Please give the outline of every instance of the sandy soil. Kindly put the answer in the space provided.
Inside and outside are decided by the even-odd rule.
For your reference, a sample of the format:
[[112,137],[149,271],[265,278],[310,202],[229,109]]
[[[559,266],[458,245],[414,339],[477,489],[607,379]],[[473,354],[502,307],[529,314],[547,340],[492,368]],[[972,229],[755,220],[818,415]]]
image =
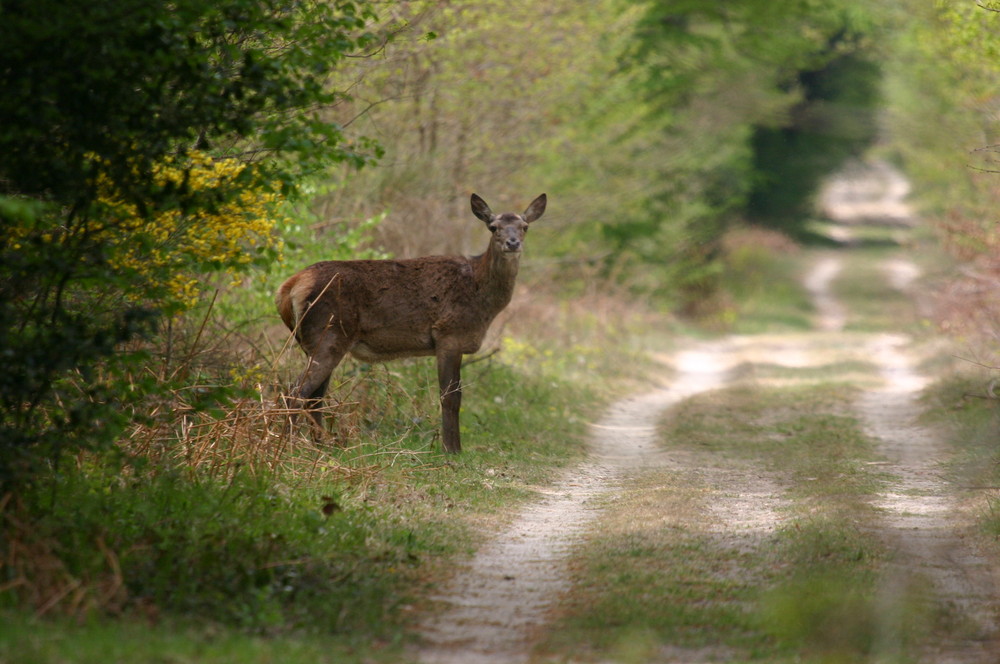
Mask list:
[[[954,490],[942,476],[940,464],[948,452],[938,433],[918,425],[918,394],[925,384],[906,336],[844,334],[849,313],[830,291],[842,267],[839,257],[830,255],[818,261],[803,282],[817,305],[816,332],[798,335],[737,337],[695,345],[667,359],[675,373],[670,385],[617,402],[591,429],[592,458],[565,473],[537,503],[528,507],[457,572],[435,598],[443,609],[427,617],[418,628],[426,645],[415,655],[424,664],[528,661],[530,649],[559,596],[569,589],[567,558],[608,496],[641,469],[657,466],[695,472],[719,489],[712,504],[709,529],[733,546],[755,546],[780,525],[783,503],[781,485],[759,469],[704,465],[705,460],[668,452],[658,445],[655,425],[664,410],[695,394],[727,385],[736,367],[762,363],[796,367],[816,366],[844,358],[876,363],[883,385],[866,391],[855,406],[870,435],[879,441],[891,487],[875,500],[884,515],[879,533],[895,553],[889,581],[879,590],[886,609],[883,643],[889,653],[901,627],[892,623],[893,603],[916,587],[929,594],[931,605],[954,616],[954,637],[934,645],[921,661],[938,663],[985,664],[1000,661],[1000,613],[993,570],[972,548]],[[907,183],[889,167],[880,164],[867,173],[852,171],[829,186],[823,199],[830,216],[844,224],[844,237],[850,239],[852,225],[873,219],[903,226],[913,223],[905,201]],[[910,289],[920,272],[912,263],[898,258],[881,266],[888,283],[900,290]],[[677,651],[676,661],[698,661],[699,657]]]

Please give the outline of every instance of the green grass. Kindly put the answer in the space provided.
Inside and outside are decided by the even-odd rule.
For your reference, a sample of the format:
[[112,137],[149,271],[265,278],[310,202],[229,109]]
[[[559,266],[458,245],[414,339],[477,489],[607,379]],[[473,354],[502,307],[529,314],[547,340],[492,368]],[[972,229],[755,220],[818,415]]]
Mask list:
[[[885,556],[884,548],[866,526],[876,515],[866,501],[883,480],[866,462],[878,458],[850,410],[855,391],[841,382],[792,387],[737,386],[693,397],[671,411],[662,422],[664,447],[686,455],[683,467],[647,471],[610,504],[582,551],[574,559],[577,588],[563,607],[560,620],[540,649],[541,658],[573,655],[575,661],[641,662],[691,658],[739,662],[863,662],[881,647],[874,585]],[[738,528],[712,529],[714,505],[733,489],[726,480],[764,473],[775,478],[783,501],[777,530],[740,536]]]
[[997,432],[1000,428],[1000,402],[988,394],[989,385],[996,377],[996,370],[963,362],[957,362],[926,390],[923,399],[926,423],[935,426],[952,442],[955,454],[948,464],[950,479],[956,486],[965,488],[968,496],[974,496],[980,507],[976,516],[980,530],[989,540],[983,544],[996,555],[1000,556],[1000,500],[996,492],[1000,484],[1000,450],[997,445]]
[[464,453],[454,457],[441,453],[436,378],[432,359],[371,366],[347,362],[336,374],[331,392],[331,433],[318,445],[287,431],[259,397],[201,415],[178,409],[176,421],[167,419],[122,448],[143,455],[123,464],[118,457],[80,456],[78,464],[44,479],[34,490],[2,505],[6,550],[2,566],[0,662],[269,662],[397,662],[408,641],[407,624],[412,609],[454,558],[465,555],[540,489],[558,469],[583,455],[585,426],[615,382],[634,362],[627,349],[609,351],[596,344],[518,343],[509,339],[499,354],[466,365],[462,423]]
[[811,329],[813,308],[809,296],[797,277],[801,267],[801,254],[781,254],[762,246],[756,246],[749,241],[732,250],[721,277],[723,289],[729,295],[730,307],[722,313],[726,329],[738,334],[756,334],[766,332],[801,331]]
[[650,473],[628,486],[628,499],[611,507],[600,519],[594,532],[572,562],[577,579],[575,591],[561,609],[561,616],[540,649],[541,659],[573,656],[573,661],[658,662],[657,654],[664,643],[679,651],[709,649],[714,653],[751,652],[774,653],[771,637],[757,629],[749,609],[758,585],[774,575],[769,562],[751,556],[700,530],[696,522],[704,486],[692,485],[692,478],[669,478]]
[[823,498],[827,511],[835,504],[828,502],[831,495],[837,501],[850,500],[850,507],[854,508],[856,499],[866,497],[881,486],[879,477],[871,473],[867,463],[877,460],[871,440],[863,434],[859,423],[851,409],[857,394],[856,388],[846,383],[824,382],[816,384],[800,384],[784,387],[766,387],[759,384],[737,385],[723,390],[694,397],[668,415],[664,436],[672,444],[685,446],[719,458],[737,458],[779,471],[789,484],[788,491],[794,496]]
[[0,662],[7,664],[34,664],[48,662],[83,664],[121,664],[139,662],[146,664],[273,664],[294,663],[335,664],[341,662],[377,660],[393,649],[393,643],[358,639],[356,644],[347,644],[341,639],[320,634],[273,636],[255,636],[217,626],[170,620],[151,622],[134,619],[92,619],[81,623],[70,620],[35,620],[20,613],[0,612]]
[[898,251],[884,248],[871,248],[842,254],[843,268],[832,286],[833,296],[842,301],[851,313],[845,328],[849,331],[864,332],[876,332],[887,331],[917,335],[925,331],[911,297],[891,286],[886,277],[884,266],[886,261],[898,255]]
[[[535,653],[537,661],[651,662],[668,661],[903,663],[915,661],[927,639],[949,632],[947,615],[937,614],[923,578],[890,581],[889,552],[875,530],[880,515],[871,501],[890,479],[880,472],[882,460],[853,411],[861,388],[878,383],[877,367],[856,355],[868,332],[905,331],[917,336],[926,330],[907,296],[886,285],[882,263],[895,255],[893,247],[873,246],[843,255],[844,268],[832,289],[852,313],[849,336],[836,339],[844,348],[820,348],[827,338],[819,334],[809,342],[829,359],[822,365],[801,368],[749,362],[733,371],[738,382],[725,389],[693,397],[673,409],[662,423],[664,447],[683,455],[681,462],[665,470],[648,469],[609,501],[586,543],[571,559],[576,587],[560,608],[557,621]],[[741,537],[738,526],[713,527],[714,509],[732,490],[725,479],[740,475],[772,477],[783,501],[777,530]],[[746,283],[734,330],[792,332],[811,325],[811,308],[795,286],[768,291],[751,277]],[[965,382],[942,392],[950,408],[961,402],[968,435],[984,443],[967,463],[986,470],[979,477],[997,486],[996,413],[993,401],[960,399],[969,386]],[[787,274],[796,271],[799,258],[789,257],[768,269]]]

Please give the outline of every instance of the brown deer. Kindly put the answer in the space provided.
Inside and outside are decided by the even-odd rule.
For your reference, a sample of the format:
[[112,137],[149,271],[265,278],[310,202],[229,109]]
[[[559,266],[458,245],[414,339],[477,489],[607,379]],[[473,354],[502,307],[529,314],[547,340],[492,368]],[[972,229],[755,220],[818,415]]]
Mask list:
[[493,319],[511,300],[524,240],[529,224],[542,216],[547,204],[546,194],[539,195],[522,214],[494,214],[483,199],[472,193],[471,204],[473,215],[485,222],[492,235],[486,252],[476,257],[434,256],[400,260],[321,261],[288,278],[277,291],[276,304],[281,317],[309,358],[291,403],[309,409],[320,431],[323,417],[316,409],[327,390],[331,373],[347,353],[364,362],[377,362],[406,357],[435,355],[436,359],[441,400],[443,446],[447,453],[461,452],[459,425],[462,355],[477,352]]

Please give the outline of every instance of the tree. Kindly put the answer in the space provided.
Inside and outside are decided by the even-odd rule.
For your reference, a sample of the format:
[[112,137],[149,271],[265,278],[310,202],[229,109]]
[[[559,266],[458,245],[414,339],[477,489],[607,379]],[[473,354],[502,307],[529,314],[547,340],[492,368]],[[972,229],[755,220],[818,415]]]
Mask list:
[[756,222],[785,230],[793,234],[801,232],[804,221],[810,219],[814,206],[814,197],[823,179],[840,168],[848,159],[861,157],[877,138],[877,103],[880,96],[881,70],[860,47],[846,42],[860,38],[839,33],[832,36],[829,50],[834,54],[815,69],[797,72],[794,85],[801,91],[801,100],[790,109],[786,121],[780,126],[756,126],[752,136],[753,167],[756,177],[746,204],[747,215]]
[[632,64],[643,72],[642,86],[653,112],[660,115],[679,149],[663,158],[663,190],[653,199],[655,216],[641,223],[627,236],[657,233],[661,223],[672,217],[686,219],[695,263],[712,256],[711,246],[732,219],[749,216],[759,223],[777,224],[792,230],[803,220],[821,175],[835,169],[845,156],[866,147],[874,136],[872,115],[879,74],[869,55],[877,25],[860,4],[849,0],[818,2],[811,0],[742,0],[724,3],[706,3],[684,0],[658,0],[650,4],[637,29]]
[[8,0],[0,8],[0,197],[0,353],[5,369],[0,376],[0,483],[29,481],[44,463],[57,463],[64,451],[108,445],[132,416],[131,408],[157,389],[157,381],[132,370],[147,357],[133,341],[150,337],[162,317],[188,307],[199,275],[211,270],[244,268],[255,256],[267,260],[276,195],[294,193],[297,181],[340,161],[360,166],[378,153],[371,141],[349,139],[334,107],[344,96],[327,85],[331,72],[350,54],[364,51],[376,38],[366,29],[372,15],[362,0],[178,0],[168,3],[126,0]]

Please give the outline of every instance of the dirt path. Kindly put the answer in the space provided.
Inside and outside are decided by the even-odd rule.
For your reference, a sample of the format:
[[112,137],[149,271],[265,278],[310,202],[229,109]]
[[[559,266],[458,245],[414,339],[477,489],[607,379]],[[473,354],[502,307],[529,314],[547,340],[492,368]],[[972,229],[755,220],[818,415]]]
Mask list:
[[[956,489],[943,477],[942,464],[949,454],[940,433],[917,423],[921,412],[918,397],[927,380],[917,372],[913,355],[907,350],[912,341],[903,335],[882,334],[871,338],[864,349],[878,366],[884,385],[865,393],[856,405],[870,435],[879,441],[879,448],[887,460],[886,470],[893,476],[889,489],[875,503],[885,512],[883,535],[895,553],[890,573],[881,591],[885,606],[906,601],[906,594],[921,593],[921,599],[956,626],[946,639],[926,647],[925,659],[936,664],[994,663],[1000,660],[1000,608],[995,575],[989,563],[977,553],[965,533],[972,528],[960,508]],[[885,266],[892,284],[905,288],[916,269],[899,261]],[[883,627],[883,638],[889,641],[899,638],[905,626],[888,623]]]
[[[976,552],[967,534],[972,527],[960,506],[956,488],[944,478],[943,463],[950,453],[941,433],[920,424],[921,409],[918,397],[929,381],[919,373],[912,339],[902,334],[878,334],[869,336],[860,353],[877,366],[883,385],[866,391],[855,405],[869,435],[874,438],[887,461],[885,467],[891,478],[889,489],[876,499],[876,505],[884,511],[881,534],[894,553],[891,572],[880,591],[885,623],[880,629],[883,652],[896,652],[893,641],[902,640],[905,626],[897,623],[900,606],[917,594],[920,601],[954,625],[949,635],[936,643],[926,645],[920,660],[937,664],[993,664],[1000,660],[1000,604],[996,574],[989,563]],[[870,169],[847,174],[828,187],[823,199],[827,214],[848,228],[842,239],[852,241],[851,227],[871,221],[903,228],[914,226],[913,214],[904,200],[910,189],[902,176],[883,163]],[[832,257],[815,267],[811,290],[821,316],[821,329],[840,330],[846,322],[844,311],[829,294],[827,276],[841,271],[838,259]],[[921,272],[914,263],[895,257],[879,266],[889,286],[907,294]]]
[[723,383],[725,367],[719,364],[713,351],[693,350],[678,354],[677,363],[683,375],[670,386],[616,403],[600,421],[592,425],[592,460],[567,471],[540,502],[525,509],[508,529],[477,553],[435,598],[448,608],[424,622],[419,629],[426,642],[418,657],[425,664],[526,662],[536,632],[545,624],[547,611],[568,587],[567,555],[595,514],[600,498],[614,490],[629,471],[667,461],[658,444],[656,421],[667,407],[702,391],[713,389]]
[[[734,547],[754,547],[780,525],[783,506],[782,487],[764,472],[665,449],[659,444],[656,425],[664,410],[696,394],[732,384],[734,367],[767,364],[806,368],[845,359],[876,364],[882,385],[865,391],[854,407],[884,458],[890,487],[874,501],[883,514],[878,533],[894,553],[890,573],[879,594],[885,624],[879,626],[879,652],[893,653],[905,627],[895,622],[900,604],[918,590],[935,612],[948,613],[956,626],[950,637],[930,646],[919,661],[931,663],[988,664],[1000,661],[1000,611],[993,572],[969,545],[954,488],[943,478],[940,463],[948,452],[938,433],[918,425],[920,391],[925,385],[908,337],[898,334],[844,333],[851,315],[831,290],[844,265],[836,253],[820,256],[803,281],[817,309],[816,332],[795,335],[736,337],[694,345],[668,359],[675,372],[668,386],[615,403],[591,431],[591,460],[564,473],[539,502],[528,507],[455,574],[435,598],[443,608],[418,626],[425,644],[416,657],[426,664],[525,663],[554,603],[570,588],[567,558],[607,499],[642,469],[658,468],[696,474],[714,492],[706,529]],[[904,228],[913,222],[905,205],[906,183],[892,169],[878,167],[873,178],[854,173],[834,184],[823,198],[832,217],[843,223],[842,237],[850,243],[853,225],[872,219]],[[904,259],[894,259],[882,264],[884,278],[894,288],[906,291],[920,274],[918,268]],[[702,661],[702,657],[678,651],[668,661]]]

